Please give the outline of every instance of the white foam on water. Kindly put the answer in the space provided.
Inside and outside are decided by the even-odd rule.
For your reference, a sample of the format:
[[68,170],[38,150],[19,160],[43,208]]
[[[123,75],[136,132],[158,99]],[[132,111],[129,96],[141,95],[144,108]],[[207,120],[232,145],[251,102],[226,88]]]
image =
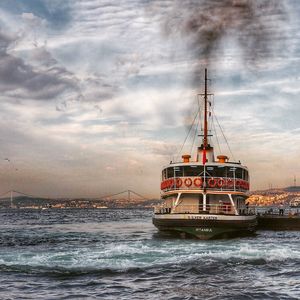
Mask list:
[[[81,224],[74,227],[73,224],[52,226],[51,232],[59,232],[63,229],[67,231],[66,237],[70,236],[70,230],[72,230],[72,245],[67,240],[61,244],[37,245],[22,247],[12,247],[8,249],[0,249],[0,264],[7,265],[20,265],[31,266],[72,268],[119,269],[125,269],[137,267],[146,267],[181,264],[188,262],[228,261],[233,259],[248,260],[263,260],[267,262],[291,260],[300,260],[300,232],[292,233],[286,233],[264,232],[253,238],[208,241],[173,239],[156,238],[152,236],[155,231],[153,224],[141,222],[126,222],[126,224],[115,222]],[[85,230],[89,231],[85,235],[87,246],[79,244]],[[37,235],[42,237],[42,232]]]
[[172,264],[179,264],[188,262],[215,261],[228,261],[233,259],[248,260],[256,260],[261,259],[267,262],[291,260],[300,259],[300,251],[295,244],[294,248],[289,244],[260,243],[237,240],[229,241],[212,241],[208,242],[196,241],[175,240],[170,241],[156,240],[149,240],[147,241],[142,241],[102,244],[91,247],[79,247],[71,249],[45,249],[39,252],[21,249],[13,249],[9,252],[0,253],[0,264],[7,265],[24,265],[36,267],[40,266],[51,267],[76,268],[91,268],[100,269],[104,268],[117,269],[126,269],[136,267],[147,267]]

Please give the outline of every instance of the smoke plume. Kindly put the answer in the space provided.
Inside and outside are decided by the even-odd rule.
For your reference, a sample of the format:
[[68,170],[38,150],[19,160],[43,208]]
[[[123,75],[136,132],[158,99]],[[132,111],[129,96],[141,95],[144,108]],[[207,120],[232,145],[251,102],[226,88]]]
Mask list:
[[239,48],[240,57],[245,64],[256,64],[270,57],[277,55],[283,46],[284,36],[284,23],[286,19],[285,9],[283,5],[283,1],[272,0],[187,0],[185,1],[175,1],[174,5],[168,13],[164,25],[165,32],[169,35],[178,34],[182,37],[188,40],[188,48],[202,66],[207,66],[212,64],[220,55],[225,54],[228,46],[228,41],[233,41]]

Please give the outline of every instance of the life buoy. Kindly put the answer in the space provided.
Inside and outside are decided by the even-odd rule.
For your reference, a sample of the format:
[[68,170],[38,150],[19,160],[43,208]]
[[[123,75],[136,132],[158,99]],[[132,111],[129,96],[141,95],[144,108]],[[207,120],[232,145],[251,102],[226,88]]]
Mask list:
[[164,183],[164,189],[168,188],[168,180],[165,180]]
[[240,188],[244,189],[242,188],[244,188],[243,184],[244,184],[243,180],[240,180],[239,184]]
[[248,184],[244,181],[241,181],[241,182],[240,186],[244,189],[247,189],[246,184]]
[[166,179],[163,183],[163,187],[165,190],[168,186],[168,181]]
[[245,182],[245,189],[249,190],[250,185],[249,182]]
[[233,180],[231,179],[227,179],[227,182],[226,183],[228,188],[234,187],[233,186]]
[[174,183],[175,183],[174,179],[170,179],[170,188],[174,187]]
[[168,190],[171,186],[171,181],[169,178],[166,182],[166,188],[168,188]]
[[184,182],[184,183],[186,187],[190,187],[192,184],[192,180],[190,178],[186,178]]
[[201,187],[203,182],[202,183],[202,179],[200,176],[199,178],[195,178],[194,181],[194,185],[197,187]]
[[182,185],[182,179],[181,178],[177,178],[176,181],[176,187],[180,188]]
[[217,181],[215,178],[210,178],[208,181],[208,183],[209,187],[213,188],[216,187]]
[[235,182],[235,186],[238,187],[242,186],[241,185],[241,181],[240,180],[236,180]]
[[225,182],[226,181],[222,178],[219,178],[217,181],[217,185],[220,189],[221,188],[224,186]]

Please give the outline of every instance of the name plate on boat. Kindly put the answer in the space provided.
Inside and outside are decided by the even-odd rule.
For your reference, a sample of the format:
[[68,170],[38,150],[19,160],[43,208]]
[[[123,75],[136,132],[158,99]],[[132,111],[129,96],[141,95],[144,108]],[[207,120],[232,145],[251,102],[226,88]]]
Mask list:
[[198,228],[194,229],[198,232],[200,231],[201,232],[212,232],[212,228]]
[[188,216],[188,219],[195,219],[210,220],[215,220],[219,219],[215,216]]

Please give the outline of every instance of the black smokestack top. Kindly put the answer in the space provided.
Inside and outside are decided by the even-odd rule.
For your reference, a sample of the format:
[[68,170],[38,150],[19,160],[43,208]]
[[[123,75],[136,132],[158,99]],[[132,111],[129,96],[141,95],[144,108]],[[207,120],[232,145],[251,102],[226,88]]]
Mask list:
[[229,39],[234,41],[239,47],[244,62],[254,64],[276,54],[275,52],[281,48],[284,37],[284,32],[285,10],[283,5],[283,1],[273,0],[190,0],[181,1],[174,1],[174,5],[169,11],[165,25],[166,33],[171,35],[179,32],[185,38],[189,41],[188,48],[195,56],[202,67],[210,65],[224,51],[226,55],[226,47],[228,47]]

